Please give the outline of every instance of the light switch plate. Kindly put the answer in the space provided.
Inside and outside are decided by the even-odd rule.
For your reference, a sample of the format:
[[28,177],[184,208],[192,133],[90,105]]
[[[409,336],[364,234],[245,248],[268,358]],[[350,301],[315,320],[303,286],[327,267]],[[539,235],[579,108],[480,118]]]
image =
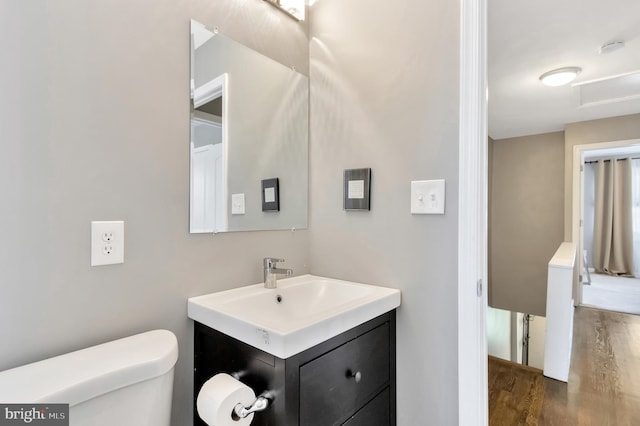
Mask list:
[[239,193],[237,194],[232,194],[232,199],[231,214],[236,215],[246,214],[245,213],[245,194],[243,193]]
[[97,266],[124,263],[124,221],[91,221],[91,266]]
[[444,214],[445,208],[445,179],[439,180],[411,181],[411,214]]
[[359,169],[348,169],[344,170],[343,197],[343,209],[346,211],[356,210],[363,211],[370,211],[371,180],[371,168],[363,168]]
[[277,212],[280,210],[279,191],[279,178],[272,178],[268,179],[261,180],[262,196],[262,212]]

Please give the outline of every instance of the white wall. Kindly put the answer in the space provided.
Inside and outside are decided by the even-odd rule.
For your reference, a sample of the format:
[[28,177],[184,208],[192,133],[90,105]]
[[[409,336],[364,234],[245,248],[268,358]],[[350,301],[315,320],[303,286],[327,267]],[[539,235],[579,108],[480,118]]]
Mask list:
[[[452,425],[458,421],[457,386],[457,283],[458,169],[459,3],[444,0],[391,2],[379,0],[324,0],[313,3],[310,15],[311,143],[310,242],[313,273],[402,289],[402,305],[398,311],[397,342],[398,426],[412,426],[425,424]],[[446,178],[446,214],[442,216],[411,216],[410,211],[410,180]],[[346,212],[342,210],[342,181],[344,168],[372,167],[371,212]]]
[[512,312],[504,310],[488,307],[487,312],[487,339],[488,355],[511,361],[512,359],[511,353],[512,345]]
[[587,263],[588,267],[592,268],[594,264],[593,261],[593,244],[595,212],[595,163],[586,163],[584,169],[584,219],[583,250],[587,250]]
[[[176,2],[165,0],[102,0],[14,1],[0,0],[0,48],[3,66],[0,72],[0,230],[4,243],[0,247],[0,370],[150,329],[165,328],[177,333],[180,349],[175,381],[173,425],[190,425],[192,408],[192,324],[185,314],[187,297],[261,281],[263,256],[283,257],[297,273],[308,272],[308,231],[236,233],[220,235],[189,235],[189,18],[220,28],[221,32],[304,72],[308,69],[308,41],[306,24],[297,23],[263,1],[238,2],[230,0]],[[125,264],[90,268],[90,220],[123,219],[126,230]]]
[[545,344],[546,322],[546,318],[539,316],[531,316],[529,324],[529,342],[528,365],[542,370],[544,367],[544,354]]
[[523,357],[523,344],[522,344],[524,337],[524,324],[523,322],[525,314],[517,312],[515,315],[515,327],[516,329],[514,334],[515,338],[514,344],[515,350],[515,357],[514,361],[517,362],[522,363]]
[[[523,324],[524,314],[489,307],[487,311],[487,326],[488,354],[495,357],[519,363],[522,363],[523,340],[524,336],[523,333],[524,329]],[[546,321],[545,317],[531,315],[529,325],[528,365],[539,369],[543,369],[544,357],[544,349]]]

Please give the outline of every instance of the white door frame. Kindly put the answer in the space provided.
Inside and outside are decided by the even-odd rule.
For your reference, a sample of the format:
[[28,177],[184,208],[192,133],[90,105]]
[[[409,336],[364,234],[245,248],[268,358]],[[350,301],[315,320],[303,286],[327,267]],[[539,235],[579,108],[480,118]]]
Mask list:
[[487,273],[487,219],[488,205],[487,201],[488,187],[487,147],[488,143],[487,114],[487,64],[486,60],[487,44],[486,30],[487,26],[487,0],[461,0],[460,31],[460,65],[459,182],[458,253],[458,424],[466,426],[483,426],[488,424],[487,344],[486,325],[487,297],[486,293]]
[[[221,215],[217,215],[214,229],[206,232],[211,232],[215,233],[228,231],[228,180],[229,124],[228,120],[229,100],[229,81],[228,73],[224,73],[193,90],[193,108],[197,108],[213,100],[221,97],[221,117],[217,117],[213,115],[200,111],[193,111],[191,115],[191,121],[197,123],[221,127],[222,151],[219,171],[222,181],[217,202],[221,205],[216,208],[226,213]],[[195,21],[192,20],[192,27]]]
[[[632,146],[640,146],[640,139],[631,139],[606,142],[576,145],[573,147],[572,184],[572,242],[576,243],[577,253],[577,263],[579,275],[584,274],[583,247],[583,231],[581,225],[583,206],[584,180],[584,173],[581,173],[581,167],[583,164],[585,151],[593,151],[597,150],[621,148]],[[578,306],[582,305],[582,280],[578,279],[575,283],[574,292],[574,305]]]

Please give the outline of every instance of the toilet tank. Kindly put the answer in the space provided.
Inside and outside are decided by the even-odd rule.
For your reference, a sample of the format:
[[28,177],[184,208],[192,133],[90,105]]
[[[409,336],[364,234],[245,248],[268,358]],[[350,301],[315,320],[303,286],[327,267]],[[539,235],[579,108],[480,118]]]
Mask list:
[[174,366],[178,356],[177,339],[172,332],[165,330],[154,330],[44,360],[12,369],[0,372],[0,403],[66,403],[70,405],[70,426],[112,426],[116,425],[131,426],[168,426],[170,421]]

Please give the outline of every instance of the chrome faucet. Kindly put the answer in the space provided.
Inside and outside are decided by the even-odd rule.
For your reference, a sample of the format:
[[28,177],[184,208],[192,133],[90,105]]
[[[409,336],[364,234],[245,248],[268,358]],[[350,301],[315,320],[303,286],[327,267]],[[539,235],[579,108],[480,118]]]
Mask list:
[[284,259],[265,258],[263,259],[264,269],[264,287],[266,288],[273,289],[277,288],[277,274],[281,274],[283,275],[290,276],[294,273],[292,269],[281,269],[276,267],[276,262],[284,262]]

